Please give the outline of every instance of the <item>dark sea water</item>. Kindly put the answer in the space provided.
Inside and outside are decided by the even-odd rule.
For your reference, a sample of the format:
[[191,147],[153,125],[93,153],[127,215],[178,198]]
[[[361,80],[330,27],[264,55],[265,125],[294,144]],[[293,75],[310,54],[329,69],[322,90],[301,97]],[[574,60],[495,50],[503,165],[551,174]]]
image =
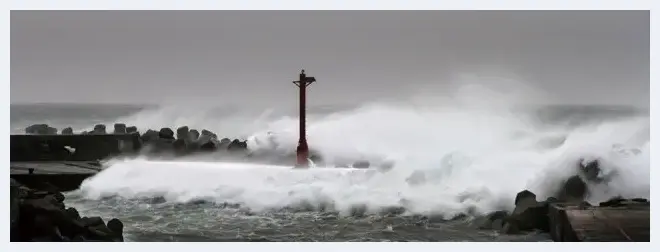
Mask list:
[[[79,190],[68,194],[66,204],[77,208],[82,215],[100,215],[106,220],[119,217],[125,224],[126,239],[130,241],[549,241],[548,234],[504,235],[492,230],[478,230],[479,216],[495,210],[511,210],[516,192],[526,189],[534,191],[540,200],[550,196],[558,183],[575,172],[575,166],[580,158],[600,158],[604,175],[617,174],[608,186],[590,185],[590,201],[596,202],[616,195],[649,198],[649,115],[647,110],[609,106],[481,107],[421,107],[385,104],[369,105],[312,107],[308,124],[310,144],[329,164],[303,171],[277,165],[234,163],[211,157],[200,157],[190,160],[159,161],[147,156],[132,160],[112,160],[101,173],[86,181]],[[249,109],[233,107],[206,108],[179,106],[36,104],[11,106],[11,134],[22,134],[25,127],[35,123],[46,123],[59,129],[70,126],[76,131],[88,130],[98,123],[107,124],[110,130],[115,121],[137,126],[140,130],[187,125],[192,128],[212,130],[222,137],[247,139],[251,151],[286,155],[295,150],[297,122],[294,109]],[[373,166],[393,164],[392,170],[332,168],[337,164],[359,159],[369,160]]]

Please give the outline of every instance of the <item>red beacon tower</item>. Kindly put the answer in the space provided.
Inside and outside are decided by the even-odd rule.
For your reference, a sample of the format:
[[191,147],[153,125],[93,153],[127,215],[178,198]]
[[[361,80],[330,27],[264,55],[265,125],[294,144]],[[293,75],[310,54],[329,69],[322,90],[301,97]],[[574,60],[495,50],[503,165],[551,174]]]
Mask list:
[[309,150],[306,138],[306,87],[316,81],[315,77],[306,76],[304,68],[299,75],[299,80],[293,82],[299,89],[299,140],[298,145],[296,150],[297,160],[295,168],[308,168],[309,166],[308,155],[309,157]]

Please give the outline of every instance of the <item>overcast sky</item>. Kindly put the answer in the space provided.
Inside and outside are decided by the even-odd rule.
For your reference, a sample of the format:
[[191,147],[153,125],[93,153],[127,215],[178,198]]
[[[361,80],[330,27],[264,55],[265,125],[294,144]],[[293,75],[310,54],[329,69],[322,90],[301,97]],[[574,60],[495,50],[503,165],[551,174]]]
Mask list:
[[[311,87],[310,95],[314,103],[354,102],[367,99],[400,97],[421,92],[440,92],[455,83],[455,75],[504,76],[547,93],[555,102],[635,104],[649,106],[649,11],[643,11],[15,11],[11,11],[11,102],[146,103],[212,101],[257,103],[262,105],[295,104],[296,89],[291,82],[302,68],[320,81]],[[488,78],[479,78],[480,85],[491,85]]]

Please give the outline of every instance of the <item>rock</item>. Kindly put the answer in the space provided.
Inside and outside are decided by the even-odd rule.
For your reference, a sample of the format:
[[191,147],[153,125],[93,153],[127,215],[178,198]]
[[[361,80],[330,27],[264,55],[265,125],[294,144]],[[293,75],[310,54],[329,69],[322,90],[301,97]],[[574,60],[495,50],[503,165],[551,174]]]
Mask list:
[[237,151],[246,150],[247,148],[247,142],[242,142],[237,139],[235,139],[227,146],[227,150],[232,151]]
[[141,140],[144,142],[148,142],[156,140],[159,138],[159,133],[153,130],[149,129],[141,136]]
[[208,130],[204,129],[201,132],[201,136],[204,136],[213,137],[213,135],[216,135],[214,133]]
[[219,148],[222,149],[228,149],[230,144],[233,142],[228,138],[222,138],[220,141]]
[[95,124],[93,131],[92,130],[91,134],[97,134],[95,135],[103,134],[107,134],[106,130],[106,126],[103,124],[97,124],[96,126]]
[[202,136],[204,135],[200,136],[200,141],[199,139],[197,143],[199,146],[199,150],[204,151],[210,152],[211,151],[215,151],[217,150],[217,146],[214,141],[211,140],[209,136]]
[[189,149],[187,147],[186,141],[183,139],[177,139],[172,143],[175,153],[180,155],[185,154],[187,153]]
[[48,134],[49,126],[46,124],[35,124],[25,128],[25,133],[28,134],[36,134],[43,135]]
[[130,134],[131,133],[138,133],[137,127],[135,126],[131,126],[126,128],[126,133]]
[[174,133],[171,128],[161,128],[158,134],[159,138],[164,139],[171,140],[175,140]]
[[530,191],[526,190],[519,192],[516,196],[515,200],[514,201],[514,205],[518,206],[522,204],[524,204],[528,202],[532,202],[536,203],[536,195]]
[[188,126],[183,126],[178,128],[177,127],[176,135],[176,139],[180,139],[186,141],[190,140],[190,131]]
[[579,202],[583,201],[586,197],[588,192],[587,191],[587,184],[583,181],[581,177],[577,175],[574,175],[566,180],[560,190],[558,197],[562,202]]
[[353,163],[352,167],[355,168],[361,168],[361,169],[365,168],[369,168],[370,166],[370,165],[369,161],[364,160],[360,160]]
[[46,134],[51,135],[57,135],[58,130],[57,129],[57,128],[52,127],[48,127],[46,131]]
[[113,133],[116,134],[125,134],[127,133],[127,129],[126,124],[122,123],[115,123]]
[[98,226],[101,225],[105,225],[105,224],[102,218],[97,216],[98,217],[84,217],[81,219],[84,225],[88,227]]
[[191,141],[196,141],[200,138],[200,134],[199,131],[195,130],[196,129],[191,129],[189,132],[189,139],[193,140]]
[[116,238],[120,239],[120,241],[124,242],[123,237],[123,230],[124,226],[122,222],[119,220],[115,218],[114,218],[109,221],[108,221],[107,225],[108,229],[110,229]]
[[71,219],[74,220],[80,220],[81,218],[77,209],[73,208],[67,208],[65,211],[66,216]]
[[517,194],[514,202],[516,206],[514,210],[507,219],[503,227],[502,231],[508,234],[514,234],[523,231],[530,231],[537,229],[545,231],[549,231],[548,206],[548,202],[537,202],[535,194],[525,189]]
[[61,134],[64,135],[73,135],[73,129],[70,127],[65,127],[67,128],[62,129]]

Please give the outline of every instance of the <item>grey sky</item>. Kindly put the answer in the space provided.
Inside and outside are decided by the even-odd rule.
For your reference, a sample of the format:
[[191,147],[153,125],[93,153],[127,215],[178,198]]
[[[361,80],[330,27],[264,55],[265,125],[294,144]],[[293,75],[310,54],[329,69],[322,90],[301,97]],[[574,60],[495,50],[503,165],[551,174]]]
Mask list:
[[262,106],[295,104],[295,88],[291,82],[302,67],[320,81],[312,87],[310,95],[314,103],[354,102],[366,99],[391,98],[426,91],[441,92],[451,84],[455,73],[483,73],[511,76],[552,96],[555,102],[635,104],[649,106],[649,11],[11,11],[11,102],[147,103],[213,101],[258,103]]

